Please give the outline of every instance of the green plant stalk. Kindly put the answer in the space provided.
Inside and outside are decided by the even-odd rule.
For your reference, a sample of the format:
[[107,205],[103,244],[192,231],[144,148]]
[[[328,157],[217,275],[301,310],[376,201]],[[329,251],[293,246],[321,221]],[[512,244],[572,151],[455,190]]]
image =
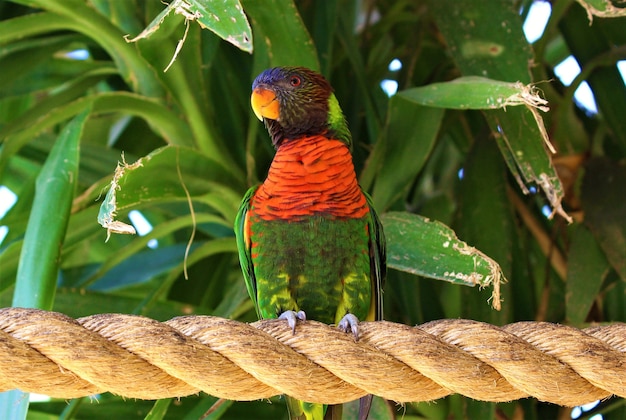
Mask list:
[[[12,305],[18,307],[26,307],[52,310],[56,289],[61,249],[68,223],[75,186],[78,179],[79,143],[82,131],[88,112],[84,112],[73,120],[65,127],[47,159],[36,181],[36,193],[26,231],[19,263]],[[26,417],[29,401],[28,394],[17,390],[0,395],[0,418],[9,419],[22,419]]]

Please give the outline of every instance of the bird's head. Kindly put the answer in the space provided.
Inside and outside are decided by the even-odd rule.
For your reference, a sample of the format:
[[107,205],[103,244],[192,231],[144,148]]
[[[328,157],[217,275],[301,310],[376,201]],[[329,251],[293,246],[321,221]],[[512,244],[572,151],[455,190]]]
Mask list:
[[265,70],[259,74],[253,83],[252,88],[251,102],[255,115],[264,122],[271,136],[275,147],[279,147],[283,142],[296,139],[304,136],[321,135],[340,140],[351,147],[351,137],[345,119],[332,88],[326,79],[318,73],[303,67],[278,67]]

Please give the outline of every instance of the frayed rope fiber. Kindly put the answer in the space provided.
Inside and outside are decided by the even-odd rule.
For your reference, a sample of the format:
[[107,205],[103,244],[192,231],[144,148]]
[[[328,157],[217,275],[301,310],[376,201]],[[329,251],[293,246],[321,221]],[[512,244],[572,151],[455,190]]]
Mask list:
[[15,389],[63,398],[72,398],[107,392],[130,398],[153,399],[191,395],[202,391],[217,397],[235,400],[255,400],[285,394],[311,402],[334,404],[350,401],[370,393],[398,402],[434,400],[456,392],[477,400],[499,402],[531,397],[565,406],[579,405],[614,395],[626,397],[626,324],[619,323],[580,330],[562,325],[540,322],[520,322],[500,327],[464,319],[434,321],[414,327],[384,321],[359,323],[359,340],[330,326],[312,321],[298,323],[295,336],[285,321],[265,320],[250,324],[209,316],[182,316],[162,323],[145,317],[115,314],[99,314],[75,320],[59,313],[30,309],[0,308],[0,391]]

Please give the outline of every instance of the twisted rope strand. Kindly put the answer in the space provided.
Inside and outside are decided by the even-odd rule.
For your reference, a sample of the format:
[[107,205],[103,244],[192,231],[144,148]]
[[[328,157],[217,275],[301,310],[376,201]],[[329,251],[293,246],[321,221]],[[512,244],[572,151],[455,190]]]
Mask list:
[[616,395],[626,398],[626,324],[619,323],[582,330],[550,323],[520,322],[500,327],[469,320],[440,320],[414,327],[384,321],[360,323],[360,341],[334,328],[317,322],[298,323],[295,336],[285,322],[271,319],[250,324],[208,316],[178,317],[163,323],[140,316],[101,314],[75,320],[62,314],[31,309],[0,308],[0,391],[17,388],[61,398],[74,398],[108,391],[129,398],[152,399],[185,396],[203,391],[217,397],[236,400],[256,400],[284,393],[311,402],[334,404],[353,400],[369,393],[400,402],[433,400],[455,393],[486,401],[507,401],[531,396],[563,406],[575,406]]

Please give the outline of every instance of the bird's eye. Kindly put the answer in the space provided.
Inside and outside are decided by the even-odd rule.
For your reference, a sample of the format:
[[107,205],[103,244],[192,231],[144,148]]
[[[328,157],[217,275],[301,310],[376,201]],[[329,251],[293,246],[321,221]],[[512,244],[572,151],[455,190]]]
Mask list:
[[297,76],[291,76],[289,80],[291,86],[296,87],[300,86],[301,82],[301,78]]

